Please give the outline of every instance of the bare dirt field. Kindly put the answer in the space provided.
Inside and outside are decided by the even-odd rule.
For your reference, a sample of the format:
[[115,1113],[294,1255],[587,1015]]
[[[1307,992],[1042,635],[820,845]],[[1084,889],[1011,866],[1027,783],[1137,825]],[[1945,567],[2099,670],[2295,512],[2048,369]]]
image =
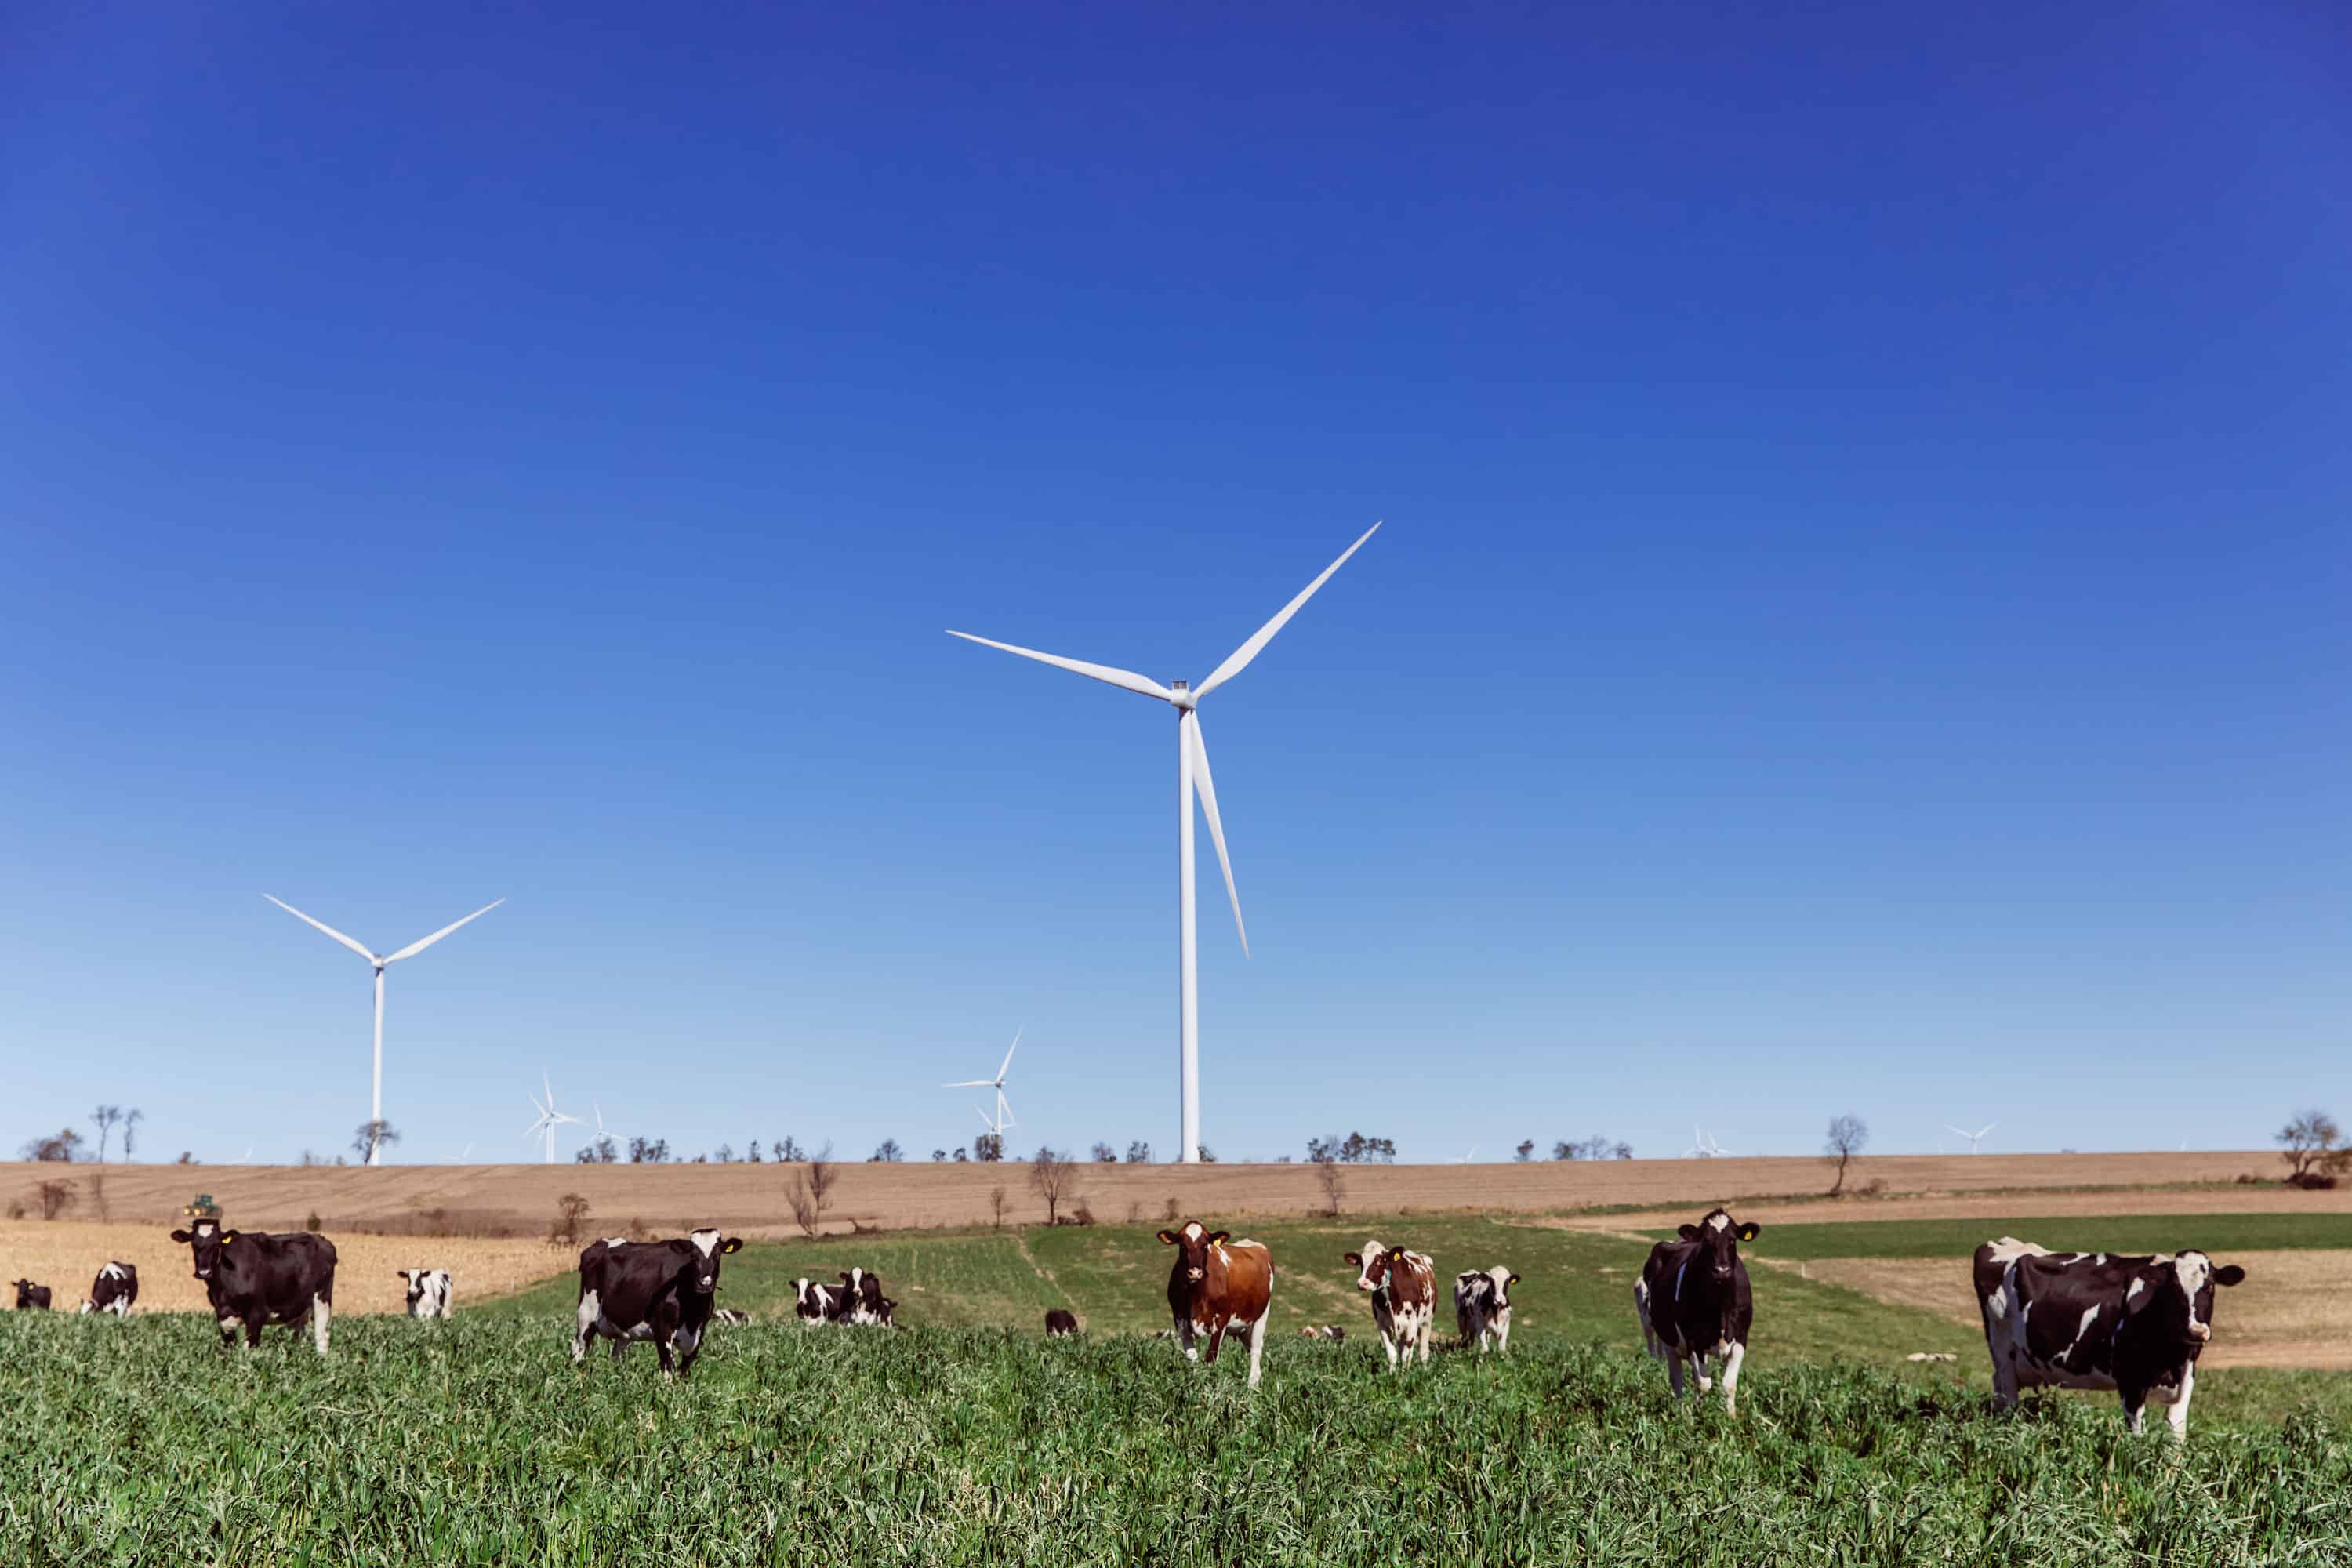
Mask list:
[[[2237,1288],[2217,1292],[2213,1338],[2200,1361],[2206,1367],[2261,1366],[2329,1369],[2352,1368],[2352,1251],[2307,1250],[2231,1254],[2230,1260],[2247,1268],[2247,1279]],[[1864,1258],[1833,1258],[1769,1265],[1894,1303],[1932,1311],[1955,1324],[1956,1341],[1945,1348],[1982,1354],[1981,1325],[1966,1260]]]
[[[103,1205],[89,1184],[100,1167],[0,1163],[0,1205],[37,1213],[32,1189],[44,1179],[75,1184],[70,1218],[167,1222],[199,1191],[216,1198],[231,1224],[267,1229],[298,1228],[313,1214],[337,1239],[362,1229],[520,1237],[543,1235],[563,1193],[589,1198],[592,1227],[677,1232],[712,1224],[751,1237],[790,1234],[789,1165],[388,1165],[382,1168],[120,1165],[103,1167]],[[1580,1209],[1652,1205],[1664,1218],[1613,1214],[1611,1228],[1674,1223],[1716,1202],[1736,1202],[1748,1211],[1819,1195],[1827,1181],[1818,1159],[1724,1159],[1345,1167],[1345,1206],[1355,1211],[1563,1215]],[[1788,1208],[1784,1218],[1905,1218],[1895,1201],[1967,1205],[1969,1193],[2032,1193],[2032,1212],[2130,1212],[2133,1202],[2178,1206],[2179,1212],[2247,1212],[2276,1205],[2316,1211],[2352,1209],[2352,1190],[2307,1195],[2271,1186],[2178,1192],[2068,1194],[2063,1190],[2229,1183],[2243,1172],[2275,1174],[2280,1163],[2268,1152],[1886,1157],[1857,1160],[1849,1184],[1884,1184],[1884,1197]],[[992,1189],[1005,1190],[1008,1219],[1032,1223],[1043,1214],[1022,1165],[847,1163],[823,1228],[841,1233],[856,1225],[890,1229],[988,1224]],[[1169,1207],[1202,1216],[1301,1215],[1321,1207],[1310,1165],[1086,1165],[1077,1190],[1103,1221],[1160,1217]],[[2023,1199],[1992,1205],[2015,1214]]]
[[[2309,1193],[2279,1185],[2231,1185],[2192,1187],[2105,1188],[2053,1191],[2024,1187],[1970,1193],[1890,1194],[1873,1198],[1740,1201],[1734,1205],[1739,1219],[1778,1224],[1962,1219],[1988,1216],[2003,1217],[2029,1211],[2036,1216],[2285,1213],[2336,1214],[2352,1212],[2352,1187]],[[1690,1204],[1639,1211],[1544,1216],[1534,1222],[1569,1228],[1632,1233],[1669,1227],[1695,1218]]]
[[[130,1263],[138,1270],[141,1293],[134,1312],[208,1310],[205,1287],[193,1278],[190,1248],[168,1240],[168,1226],[159,1223],[88,1223],[63,1221],[0,1221],[0,1279],[26,1278],[53,1289],[54,1310],[72,1311],[88,1292],[98,1269],[110,1260]],[[453,1237],[410,1238],[345,1233],[332,1236],[338,1253],[334,1307],[338,1313],[398,1313],[405,1310],[404,1282],[394,1274],[399,1268],[444,1268],[451,1270],[458,1304],[517,1290],[537,1280],[576,1267],[578,1248],[551,1247],[542,1242]]]

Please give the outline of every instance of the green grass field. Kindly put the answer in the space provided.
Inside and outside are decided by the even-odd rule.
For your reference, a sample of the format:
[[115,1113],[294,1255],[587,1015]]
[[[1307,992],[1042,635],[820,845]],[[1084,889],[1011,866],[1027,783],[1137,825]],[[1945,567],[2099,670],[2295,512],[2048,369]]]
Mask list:
[[[1966,1262],[1981,1243],[2007,1235],[2037,1243],[2056,1251],[2172,1252],[2194,1247],[2225,1261],[2231,1253],[2274,1250],[2352,1249],[2352,1214],[2253,1214],[2220,1215],[2021,1217],[1955,1220],[1883,1220],[1769,1226],[1747,1250],[1755,1256],[1790,1259],[1833,1258],[1951,1258]],[[1659,1230],[1643,1233],[1661,1238],[1670,1232]]]

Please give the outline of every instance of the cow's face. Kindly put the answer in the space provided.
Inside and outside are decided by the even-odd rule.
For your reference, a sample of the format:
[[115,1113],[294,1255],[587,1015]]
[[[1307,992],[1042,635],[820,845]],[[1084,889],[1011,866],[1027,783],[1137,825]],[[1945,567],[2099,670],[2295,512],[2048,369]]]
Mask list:
[[1362,1251],[1344,1254],[1342,1260],[1359,1268],[1358,1289],[1364,1291],[1376,1291],[1385,1281],[1390,1266],[1390,1250],[1375,1239],[1367,1241]]
[[697,1294],[709,1295],[717,1289],[721,1257],[739,1251],[742,1245],[740,1237],[723,1237],[715,1228],[691,1232],[688,1238],[691,1249],[688,1276],[688,1284]]
[[1157,1233],[1161,1243],[1180,1248],[1175,1271],[1189,1282],[1205,1282],[1210,1249],[1229,1240],[1229,1231],[1208,1232],[1197,1220],[1188,1220],[1179,1230],[1172,1232],[1164,1229]]
[[1678,1234],[1684,1240],[1700,1243],[1700,1259],[1717,1280],[1727,1281],[1732,1278],[1738,1262],[1738,1245],[1743,1241],[1753,1241],[1760,1233],[1760,1227],[1753,1223],[1737,1225],[1727,1212],[1718,1208],[1709,1213],[1696,1225],[1685,1224],[1678,1228]]
[[215,1220],[201,1218],[194,1221],[190,1228],[172,1231],[170,1239],[192,1246],[194,1263],[194,1278],[209,1282],[223,1262],[225,1249],[236,1244],[240,1233],[221,1227]]
[[26,1310],[31,1305],[33,1286],[31,1281],[21,1279],[11,1283],[16,1293],[16,1305],[18,1310]]
[[1494,1309],[1497,1313],[1508,1310],[1511,1304],[1510,1290],[1519,1281],[1519,1276],[1497,1268],[1490,1271],[1488,1278],[1493,1281],[1495,1297]]
[[2152,1263],[2127,1290],[2126,1310],[2148,1331],[2184,1347],[2199,1346],[2210,1341],[2215,1287],[2233,1287],[2245,1278],[2244,1268],[2235,1265],[2216,1267],[2206,1253],[2191,1250]]

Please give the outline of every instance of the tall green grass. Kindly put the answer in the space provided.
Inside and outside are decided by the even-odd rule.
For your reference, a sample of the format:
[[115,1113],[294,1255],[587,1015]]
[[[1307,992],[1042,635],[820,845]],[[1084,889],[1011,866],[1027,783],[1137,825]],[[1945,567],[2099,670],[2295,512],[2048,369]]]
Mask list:
[[[1965,1263],[1981,1243],[2008,1235],[2058,1251],[2168,1253],[2193,1247],[2224,1259],[2231,1253],[2271,1250],[2352,1249],[2352,1213],[2256,1213],[2252,1214],[2040,1216],[1953,1220],[1882,1220],[1764,1226],[1761,1237],[1745,1249],[1757,1256],[1794,1259],[1830,1258],[1951,1258]],[[1644,1232],[1662,1239],[1669,1231]]]
[[646,1348],[572,1368],[561,1314],[472,1314],[442,1325],[383,1318],[339,1323],[329,1360],[275,1330],[255,1355],[223,1354],[201,1318],[152,1317],[117,1323],[28,1313],[0,1318],[0,1406],[12,1419],[0,1456],[0,1560],[15,1564],[866,1563],[1231,1564],[1980,1563],[2340,1563],[2352,1560],[2352,1447],[2336,1417],[2306,1408],[2259,1426],[2203,1421],[2186,1445],[2125,1434],[2112,1408],[2051,1399],[1995,1417],[1979,1394],[1906,1382],[1866,1367],[1750,1363],[1740,1417],[1670,1401],[1660,1369],[1636,1352],[1558,1335],[1517,1342],[1509,1359],[1454,1352],[1398,1379],[1366,1343],[1271,1342],[1265,1384],[1248,1391],[1238,1363],[1190,1366],[1163,1341],[1097,1335],[1075,1342],[1010,1331],[811,1331],[771,1322],[715,1335],[690,1384],[663,1384]]

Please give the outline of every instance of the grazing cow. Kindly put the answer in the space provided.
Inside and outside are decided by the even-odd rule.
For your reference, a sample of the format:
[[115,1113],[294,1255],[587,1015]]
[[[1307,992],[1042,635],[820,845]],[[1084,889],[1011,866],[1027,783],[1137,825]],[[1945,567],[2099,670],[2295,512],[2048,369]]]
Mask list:
[[48,1287],[37,1285],[26,1279],[20,1279],[13,1282],[16,1294],[15,1305],[16,1310],[50,1310],[52,1293]]
[[401,1269],[394,1272],[405,1281],[407,1314],[413,1319],[447,1319],[453,1315],[454,1297],[451,1275],[445,1269]]
[[2013,1405],[2021,1388],[2041,1385],[2118,1392],[2129,1431],[2139,1433],[2149,1397],[2167,1406],[2167,1420],[2176,1436],[2185,1437],[2197,1361],[2210,1337],[2214,1287],[2234,1287],[2246,1277],[2240,1266],[2216,1267],[2205,1252],[2192,1250],[2172,1255],[2056,1254],[2006,1236],[1976,1250],[1973,1271],[1991,1363],[1996,1408]]
[[328,1351],[337,1253],[332,1242],[316,1233],[245,1233],[222,1227],[217,1217],[198,1216],[188,1228],[172,1231],[171,1239],[192,1246],[194,1278],[205,1283],[224,1347],[235,1341],[241,1327],[247,1349],[257,1347],[264,1326],[310,1324],[316,1352],[323,1357]]
[[842,1293],[839,1288],[819,1285],[804,1277],[794,1281],[795,1317],[803,1327],[824,1326],[838,1321]]
[[1474,1341],[1482,1354],[1491,1346],[1498,1353],[1507,1353],[1511,1324],[1510,1289],[1520,1279],[1502,1265],[1482,1271],[1469,1271],[1457,1275],[1454,1288],[1461,1344],[1466,1349]]
[[579,1267],[580,1288],[572,1358],[577,1363],[583,1361],[590,1340],[600,1335],[614,1342],[613,1355],[617,1363],[632,1340],[652,1340],[664,1375],[688,1376],[713,1314],[722,1257],[740,1250],[741,1241],[713,1229],[697,1229],[686,1238],[643,1243],[598,1240],[582,1251]]
[[1066,1310],[1055,1309],[1045,1313],[1045,1331],[1048,1336],[1076,1335],[1079,1331],[1079,1325],[1074,1314]]
[[1423,1365],[1429,1359],[1435,1296],[1433,1259],[1401,1247],[1384,1247],[1374,1239],[1367,1242],[1363,1251],[1345,1254],[1343,1260],[1359,1267],[1358,1289],[1371,1292],[1371,1310],[1392,1370],[1402,1370],[1417,1352]]
[[89,1294],[80,1304],[79,1311],[84,1314],[105,1311],[126,1317],[137,1298],[139,1288],[135,1266],[119,1261],[109,1261],[98,1273]]
[[1749,1279],[1737,1246],[1761,1234],[1758,1225],[1736,1223],[1725,1210],[1711,1210],[1698,1224],[1679,1226],[1677,1238],[1654,1245],[1633,1292],[1638,1315],[1649,1352],[1667,1363],[1671,1386],[1677,1400],[1684,1394],[1684,1361],[1692,1362],[1701,1394],[1710,1391],[1709,1361],[1719,1364],[1727,1414],[1736,1415],[1736,1390],[1753,1317]]
[[1213,1364],[1223,1337],[1230,1331],[1245,1336],[1249,1346],[1249,1386],[1258,1384],[1275,1270],[1268,1248],[1252,1240],[1232,1240],[1227,1231],[1208,1232],[1197,1220],[1188,1220],[1176,1231],[1160,1230],[1159,1240],[1179,1249],[1166,1289],[1176,1332],[1188,1360],[1198,1359],[1195,1337],[1207,1336],[1207,1363]]

